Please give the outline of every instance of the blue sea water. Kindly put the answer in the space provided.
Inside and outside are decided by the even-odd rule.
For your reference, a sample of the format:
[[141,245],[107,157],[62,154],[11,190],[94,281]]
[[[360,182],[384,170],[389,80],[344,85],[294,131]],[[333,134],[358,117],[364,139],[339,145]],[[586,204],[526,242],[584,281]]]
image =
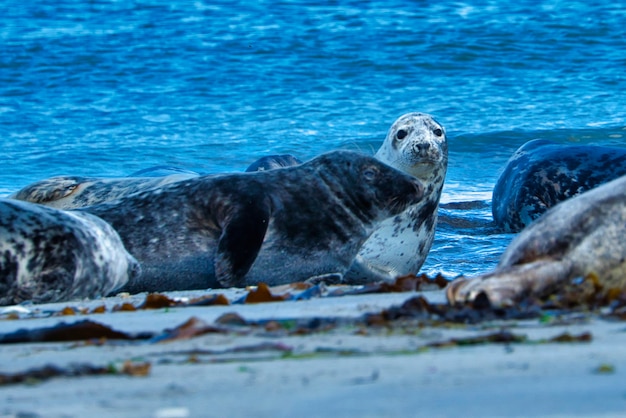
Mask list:
[[447,130],[450,143],[450,164],[442,202],[480,201],[468,209],[445,208],[441,212],[448,221],[442,223],[424,271],[431,274],[442,272],[449,277],[491,269],[512,236],[497,233],[489,226],[491,190],[509,155],[525,141],[540,137],[562,142],[626,146],[626,7],[618,2],[588,1],[515,1],[324,1],[40,0],[33,2],[6,0],[0,4],[0,128],[1,154],[0,195],[5,195],[29,183],[52,175],[121,176],[155,165],[171,165],[201,172],[241,171],[258,157],[273,153],[292,153],[303,159],[340,147],[374,153],[392,122],[403,113],[418,111],[432,114]]

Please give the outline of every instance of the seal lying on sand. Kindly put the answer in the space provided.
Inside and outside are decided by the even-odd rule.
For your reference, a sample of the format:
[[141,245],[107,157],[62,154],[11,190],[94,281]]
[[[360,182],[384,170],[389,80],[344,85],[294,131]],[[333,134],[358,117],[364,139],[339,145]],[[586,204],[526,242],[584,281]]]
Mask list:
[[[349,270],[344,276],[344,283],[357,284],[375,281],[392,281],[399,275],[417,274],[428,254],[433,243],[437,218],[437,210],[443,187],[448,163],[448,146],[444,128],[429,115],[415,112],[402,115],[393,123],[382,145],[375,155],[378,160],[419,179],[424,184],[424,197],[420,202],[407,208],[404,212],[385,220],[367,240],[362,247]],[[289,156],[270,156],[253,163],[246,171],[252,171],[259,166],[269,169],[281,167],[297,163],[295,157]]]
[[606,288],[623,287],[626,283],[626,208],[626,175],[580,195],[559,203],[522,231],[511,243],[503,254],[497,267],[493,272],[473,278],[460,278],[450,284],[446,293],[450,302],[460,302],[472,300],[484,291],[493,305],[506,305],[517,301],[530,294],[540,296],[547,294],[570,280],[594,273]]
[[532,140],[520,147],[508,161],[494,188],[492,203],[492,213],[496,225],[508,232],[518,232],[540,216],[551,207],[562,201],[626,174],[626,149],[585,145],[564,145],[545,140]]
[[27,300],[40,303],[64,301],[69,299],[102,296],[122,286],[139,275],[140,269],[136,260],[127,253],[118,235],[107,223],[88,213],[67,212],[25,202],[2,199],[0,203],[0,305],[15,304]]
[[423,187],[419,181],[386,165],[371,157],[348,151],[335,151],[318,157],[302,165],[277,170],[196,177],[130,196],[123,200],[89,207],[82,209],[100,217],[111,224],[121,236],[127,248],[142,264],[143,275],[123,289],[130,292],[175,290],[252,285],[262,281],[270,285],[301,281],[315,276],[342,275],[349,266],[362,244],[383,219],[403,211],[408,205],[415,204],[423,196]]
[[182,173],[159,177],[113,178],[94,178],[71,176],[57,176],[28,185],[17,192],[9,196],[9,198],[35,203],[66,210],[80,208],[119,199],[141,191],[158,188],[164,185],[184,180],[198,176],[194,174]]

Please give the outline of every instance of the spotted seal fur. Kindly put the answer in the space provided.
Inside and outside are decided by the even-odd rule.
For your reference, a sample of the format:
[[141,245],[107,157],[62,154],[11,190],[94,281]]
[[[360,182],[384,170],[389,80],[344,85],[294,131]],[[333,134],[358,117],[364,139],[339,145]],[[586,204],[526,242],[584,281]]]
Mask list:
[[444,127],[428,114],[413,112],[401,116],[392,124],[382,145],[375,155],[377,159],[420,180],[424,186],[424,196],[421,201],[411,206],[401,213],[385,220],[367,240],[360,250],[344,280],[348,283],[362,283],[368,281],[392,280],[401,275],[417,274],[428,254],[434,239],[439,203],[447,170],[448,156],[448,144]]
[[12,194],[9,198],[35,203],[66,210],[74,209],[120,199],[138,192],[158,188],[168,184],[180,181],[198,176],[191,173],[181,173],[155,177],[117,178],[96,178],[73,176],[57,176],[33,183]]
[[621,148],[586,145],[566,145],[540,139],[536,139],[523,144],[509,159],[494,188],[492,200],[492,212],[495,225],[507,232],[518,232],[556,204],[626,174],[626,149]]
[[139,276],[140,270],[138,263],[125,249],[117,233],[105,222],[95,216],[85,213],[67,212],[39,205],[7,199],[0,199],[0,305],[15,304],[27,300],[39,303],[64,301],[77,298],[92,298],[105,295]]
[[347,151],[334,151],[297,166],[276,170],[206,176],[192,178],[128,196],[124,200],[87,207],[82,209],[98,216],[111,224],[120,235],[127,248],[142,264],[143,273],[139,279],[128,284],[124,289],[131,292],[253,285],[261,281],[274,285],[298,281],[321,275],[342,275],[349,266],[362,244],[383,219],[399,213],[422,197],[424,187],[418,180],[388,166],[369,156]]
[[[403,114],[392,124],[383,143],[375,155],[378,160],[419,179],[425,187],[424,198],[416,204],[408,208],[404,212],[382,222],[376,230],[363,245],[349,270],[344,276],[345,283],[358,284],[374,281],[392,281],[399,275],[417,274],[429,252],[434,239],[438,205],[441,195],[447,170],[448,156],[448,147],[445,129],[430,115],[418,112]],[[267,160],[262,159],[252,164],[247,170],[251,171],[260,165],[268,169],[296,164],[295,157],[276,159],[285,155],[264,157],[276,165],[267,164]]]
[[557,204],[523,230],[506,249],[494,271],[474,278],[461,278],[452,282],[447,289],[448,300],[453,303],[473,300],[483,292],[493,305],[511,305],[530,295],[541,297],[547,295],[570,280],[595,274],[606,289],[623,288],[626,284],[626,192],[626,175],[617,179]]

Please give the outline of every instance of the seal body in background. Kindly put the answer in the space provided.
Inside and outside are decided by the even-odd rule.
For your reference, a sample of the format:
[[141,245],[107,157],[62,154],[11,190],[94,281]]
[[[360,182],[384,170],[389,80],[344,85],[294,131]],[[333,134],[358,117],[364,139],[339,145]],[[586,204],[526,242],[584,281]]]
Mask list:
[[594,274],[604,290],[623,289],[626,284],[626,196],[626,175],[555,205],[518,234],[504,252],[496,269],[489,273],[472,278],[460,278],[452,282],[447,289],[448,299],[451,303],[473,301],[481,294],[485,294],[493,305],[509,305],[517,303],[526,297],[545,297],[570,281]]
[[247,172],[262,171],[286,167],[297,165],[303,163],[298,158],[290,154],[283,154],[281,155],[272,155],[260,158],[260,159],[252,163],[245,171]]
[[626,149],[591,145],[566,145],[540,139],[536,139],[528,142],[519,148],[509,159],[494,188],[492,199],[492,212],[495,225],[507,232],[518,232],[538,218],[550,208],[563,201],[626,174]]
[[189,173],[181,173],[164,176],[148,177],[96,178],[73,176],[59,176],[53,177],[33,183],[10,195],[9,198],[35,203],[66,210],[75,209],[115,200],[143,191],[158,188],[164,185],[184,180],[190,178],[197,177],[197,174]]
[[301,165],[275,170],[196,177],[128,196],[123,200],[87,207],[83,209],[104,219],[116,229],[130,252],[141,262],[143,273],[139,279],[131,282],[123,289],[130,292],[176,290],[254,285],[261,281],[273,286],[328,275],[343,275],[365,241],[384,219],[400,213],[423,198],[423,186],[419,181],[369,156],[349,151],[335,151],[320,156]]
[[38,303],[64,301],[79,298],[91,298],[103,296],[119,288],[140,274],[139,264],[125,249],[117,233],[105,221],[87,213],[68,212],[34,204],[2,198],[0,202],[0,305],[14,304],[28,300]]

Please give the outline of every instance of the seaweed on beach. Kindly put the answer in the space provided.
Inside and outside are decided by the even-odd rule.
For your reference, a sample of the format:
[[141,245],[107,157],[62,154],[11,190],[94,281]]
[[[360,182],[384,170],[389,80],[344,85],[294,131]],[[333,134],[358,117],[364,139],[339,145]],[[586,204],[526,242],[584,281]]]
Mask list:
[[162,333],[151,338],[150,342],[154,343],[185,339],[189,339],[198,336],[210,333],[225,333],[229,331],[226,328],[216,325],[209,324],[196,317],[192,317],[182,324],[174,328],[164,330]]
[[152,333],[145,333],[133,334],[117,331],[108,326],[89,320],[76,321],[78,322],[68,323],[62,322],[54,326],[30,329],[23,328],[7,334],[0,334],[0,344],[28,343],[39,342],[62,342],[96,340],[142,340],[152,337]]
[[449,322],[456,323],[476,323],[489,320],[502,320],[538,318],[541,314],[540,309],[534,305],[501,308],[492,306],[487,297],[483,293],[470,303],[453,305],[437,303],[432,303],[422,296],[417,296],[409,299],[399,306],[394,306],[383,310],[379,313],[365,315],[364,320],[367,325],[386,325],[393,321],[404,319],[415,319],[424,321],[432,324]]
[[468,346],[488,344],[506,344],[527,342],[527,336],[515,334],[507,330],[499,330],[499,331],[483,335],[461,338],[453,338],[448,340],[433,342],[426,345],[427,347],[436,348],[440,348],[458,346]]
[[215,323],[221,325],[240,327],[244,326],[267,332],[276,335],[305,335],[320,332],[327,332],[341,324],[350,325],[355,321],[346,319],[341,320],[334,317],[320,317],[306,318],[261,320],[253,321],[246,320],[238,314],[234,313],[226,313],[216,319]]
[[112,363],[106,366],[96,366],[84,363],[80,364],[73,364],[66,367],[61,367],[49,364],[44,366],[30,369],[22,372],[14,373],[0,373],[0,386],[7,385],[25,383],[33,384],[48,380],[57,377],[77,377],[103,375],[145,376],[149,375],[151,368],[151,363],[147,362],[136,363],[129,361],[125,361],[120,369]]
[[329,292],[328,296],[334,297],[339,296],[356,295],[382,293],[393,293],[432,290],[439,290],[444,288],[448,285],[449,281],[439,274],[432,279],[425,274],[416,275],[411,274],[409,275],[399,276],[391,283],[386,282],[372,283],[355,288],[353,287],[339,288]]
[[270,288],[264,283],[259,283],[256,289],[250,290],[244,300],[244,303],[248,304],[253,303],[261,303],[283,301],[290,299],[290,295],[288,292],[287,294],[275,295],[271,292]]

